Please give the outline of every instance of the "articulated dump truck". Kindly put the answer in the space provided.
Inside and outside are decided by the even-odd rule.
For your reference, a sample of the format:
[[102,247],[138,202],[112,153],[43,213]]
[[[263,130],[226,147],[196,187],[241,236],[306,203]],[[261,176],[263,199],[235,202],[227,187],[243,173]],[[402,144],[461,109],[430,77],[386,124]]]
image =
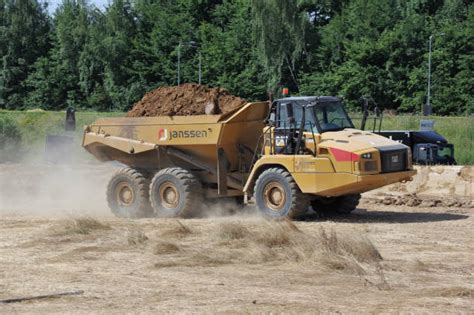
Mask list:
[[202,214],[208,204],[214,200],[234,198],[241,203],[254,203],[262,214],[270,218],[297,217],[306,213],[311,205],[314,211],[348,213],[357,207],[361,193],[392,183],[411,180],[416,171],[412,167],[410,149],[404,145],[370,132],[355,129],[341,101],[334,97],[289,97],[270,102],[248,103],[229,113],[220,115],[178,116],[100,119],[85,128],[83,139],[83,147],[101,161],[117,161],[127,166],[113,176],[107,187],[107,199],[113,214],[122,217],[188,217]]

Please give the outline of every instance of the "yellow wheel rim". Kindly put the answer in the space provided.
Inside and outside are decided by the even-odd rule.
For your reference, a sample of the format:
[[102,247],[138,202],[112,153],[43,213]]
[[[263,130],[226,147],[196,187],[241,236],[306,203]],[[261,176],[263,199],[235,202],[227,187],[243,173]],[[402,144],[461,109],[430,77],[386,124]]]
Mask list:
[[177,207],[179,203],[180,197],[180,195],[175,185],[171,182],[164,182],[164,183],[160,185],[159,192],[160,200],[162,201],[162,205],[167,208],[169,209],[173,209]]
[[116,199],[120,205],[125,206],[130,206],[134,201],[135,197],[134,192],[132,188],[128,182],[122,182],[117,185],[116,190]]
[[286,202],[286,196],[285,191],[283,185],[278,182],[270,182],[265,185],[263,193],[266,206],[274,211],[280,211],[284,206]]

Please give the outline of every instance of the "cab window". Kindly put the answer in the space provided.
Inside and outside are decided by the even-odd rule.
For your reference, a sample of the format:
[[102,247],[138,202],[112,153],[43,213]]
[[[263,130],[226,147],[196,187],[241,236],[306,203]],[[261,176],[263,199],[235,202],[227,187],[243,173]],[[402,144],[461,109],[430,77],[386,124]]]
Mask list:
[[289,128],[288,114],[287,111],[287,104],[290,105],[292,104],[288,102],[286,103],[279,103],[277,107],[278,114],[277,115],[277,127],[284,128]]
[[[305,131],[311,131],[311,127],[315,127],[314,121],[314,117],[311,109],[304,107],[299,104],[292,102],[293,103],[287,102],[289,103],[280,103],[278,107],[278,115],[277,122],[278,120],[277,126],[281,128],[287,128],[294,127],[299,128],[301,123],[302,117],[303,107],[305,110],[305,120],[306,122],[305,127]],[[294,120],[292,124],[294,125],[290,127],[290,123],[288,119],[289,115],[287,111],[287,106],[284,104],[287,104],[292,107],[293,116]]]

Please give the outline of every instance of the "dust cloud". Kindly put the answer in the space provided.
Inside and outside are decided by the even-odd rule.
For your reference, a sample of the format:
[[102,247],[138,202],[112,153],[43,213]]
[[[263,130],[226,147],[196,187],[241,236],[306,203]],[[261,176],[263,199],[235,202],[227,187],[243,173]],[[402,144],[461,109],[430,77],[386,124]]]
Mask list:
[[[71,153],[64,159],[67,163],[59,163],[47,162],[44,147],[26,154],[19,154],[14,162],[4,162],[0,155],[0,216],[34,216],[54,218],[71,217],[113,217],[106,200],[106,188],[110,179],[116,171],[125,166],[119,163],[113,162],[102,163],[96,161],[85,152]],[[202,208],[195,212],[196,217],[206,218],[219,217],[253,217],[257,216],[256,208],[240,206],[234,198],[224,198],[217,200],[207,200]],[[56,159],[61,162],[61,156]]]
[[[34,216],[54,218],[73,217],[113,217],[106,201],[106,188],[110,179],[116,171],[126,166],[115,162],[102,163],[95,161],[83,152],[69,156],[66,163],[57,163],[47,162],[45,158],[44,149],[40,149],[33,153],[19,156],[15,163],[9,162],[2,162],[0,156],[0,216]],[[234,198],[224,198],[217,200],[207,200],[205,205],[194,214],[200,218],[230,217],[253,217],[258,216],[258,212],[252,207],[240,206]]]
[[28,215],[53,217],[72,216],[111,216],[106,203],[105,192],[107,183],[117,166],[105,164],[59,164],[55,165],[43,162],[38,158],[37,162],[0,164],[0,215]]

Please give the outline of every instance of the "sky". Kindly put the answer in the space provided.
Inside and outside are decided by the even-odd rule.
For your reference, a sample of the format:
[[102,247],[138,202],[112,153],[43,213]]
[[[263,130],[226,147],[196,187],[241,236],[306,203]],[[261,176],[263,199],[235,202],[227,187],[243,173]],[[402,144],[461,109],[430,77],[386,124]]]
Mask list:
[[[50,13],[54,13],[54,12],[58,6],[62,1],[63,0],[45,0],[49,3],[48,10]],[[88,3],[96,6],[101,9],[102,9],[107,5],[109,1],[107,0],[88,0]]]

